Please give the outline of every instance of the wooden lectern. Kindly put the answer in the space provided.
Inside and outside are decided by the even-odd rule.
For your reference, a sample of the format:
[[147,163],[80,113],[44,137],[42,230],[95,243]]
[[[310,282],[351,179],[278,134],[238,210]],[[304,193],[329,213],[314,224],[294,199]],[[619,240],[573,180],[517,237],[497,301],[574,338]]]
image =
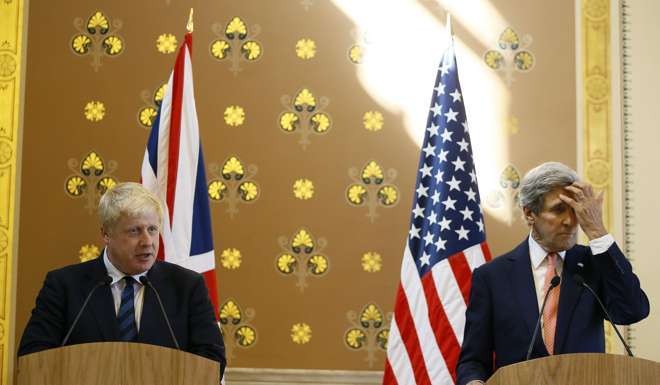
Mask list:
[[17,385],[182,385],[186,384],[205,385],[218,385],[220,372],[218,363],[209,359],[185,352],[153,345],[121,342],[103,342],[74,345],[53,349],[18,357]]
[[597,385],[629,385],[636,384],[643,385],[660,383],[660,363],[643,359],[619,355],[595,353],[580,353],[551,356],[518,363],[500,368],[495,373],[487,382],[488,385]]

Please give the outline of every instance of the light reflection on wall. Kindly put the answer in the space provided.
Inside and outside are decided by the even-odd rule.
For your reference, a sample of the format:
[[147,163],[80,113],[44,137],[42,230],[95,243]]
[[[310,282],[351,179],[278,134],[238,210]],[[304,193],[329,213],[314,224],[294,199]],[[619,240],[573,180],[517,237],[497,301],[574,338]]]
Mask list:
[[[358,78],[369,95],[381,105],[392,113],[401,115],[407,132],[411,140],[421,147],[432,90],[441,56],[448,43],[448,36],[444,24],[439,20],[440,8],[452,13],[454,25],[459,24],[470,32],[471,38],[486,47],[492,47],[501,32],[508,24],[488,1],[478,0],[441,0],[439,4],[431,1],[392,0],[382,1],[333,0],[336,6],[353,21],[365,47],[364,63],[357,67]],[[482,52],[476,52],[464,43],[459,34],[454,36],[459,73],[467,112],[481,196],[496,188],[500,173],[508,162],[508,148],[504,123],[508,117],[509,103],[509,92],[501,78],[483,63]],[[507,214],[500,211],[496,212],[484,207],[487,212],[501,221],[511,221]]]

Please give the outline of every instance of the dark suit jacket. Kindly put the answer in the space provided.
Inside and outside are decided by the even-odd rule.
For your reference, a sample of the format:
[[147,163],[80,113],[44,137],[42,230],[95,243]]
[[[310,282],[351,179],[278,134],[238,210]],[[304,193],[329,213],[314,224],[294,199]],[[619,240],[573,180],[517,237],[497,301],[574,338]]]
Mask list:
[[[467,310],[463,344],[457,368],[457,384],[462,385],[474,379],[487,380],[497,368],[524,360],[539,316],[538,304],[532,272],[528,240],[524,240],[516,249],[481,266],[473,272],[470,300]],[[615,323],[620,324],[630,324],[645,318],[649,312],[649,303],[631,266],[615,243],[604,254],[592,255],[589,247],[578,245],[568,250],[564,258],[554,350],[556,354],[586,352],[604,352],[604,314],[591,294],[576,283],[573,278],[575,273],[582,275],[587,283],[598,293]],[[532,351],[532,358],[548,356],[540,331]]]
[[[181,349],[219,362],[223,373],[226,362],[223,342],[203,278],[200,274],[167,262],[157,261],[146,275],[159,292],[165,309]],[[108,275],[102,258],[62,268],[48,273],[43,286],[36,300],[36,306],[23,334],[18,351],[18,356],[52,348],[59,347],[88,294],[96,284]],[[67,345],[95,342],[118,341],[119,332],[110,285],[103,285],[95,291],[71,335]],[[174,348],[175,347],[154,293],[149,287],[145,285],[141,318],[137,342]]]

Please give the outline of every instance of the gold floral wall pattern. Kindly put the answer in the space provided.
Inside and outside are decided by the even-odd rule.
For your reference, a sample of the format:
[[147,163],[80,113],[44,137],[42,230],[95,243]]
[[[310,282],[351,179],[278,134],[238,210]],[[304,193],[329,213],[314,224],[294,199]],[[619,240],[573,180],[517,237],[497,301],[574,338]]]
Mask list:
[[349,169],[349,177],[354,181],[346,189],[345,197],[348,204],[357,207],[367,207],[368,211],[366,215],[373,224],[379,215],[377,211],[378,207],[389,208],[394,207],[399,201],[399,190],[397,186],[393,184],[397,176],[397,171],[394,169],[388,169],[386,173],[377,162],[372,160],[367,163],[361,170],[355,167]]
[[316,239],[311,232],[304,228],[301,228],[289,238],[285,236],[279,236],[278,241],[281,251],[276,258],[275,264],[278,271],[284,276],[292,276],[297,278],[296,285],[302,293],[308,287],[307,277],[320,277],[325,276],[329,268],[329,257],[323,251],[327,245],[327,240],[323,237]]
[[254,203],[261,196],[261,189],[258,183],[254,178],[258,171],[257,166],[252,164],[245,167],[243,162],[237,156],[231,156],[220,166],[212,162],[209,166],[209,172],[208,195],[212,202],[226,203],[228,207],[227,211],[232,219],[239,212],[238,205]]
[[223,303],[220,307],[219,323],[224,339],[227,359],[230,360],[235,358],[237,354],[237,349],[245,349],[252,348],[257,342],[257,330],[251,323],[255,317],[256,311],[252,308],[246,308],[244,312],[238,303],[235,299],[231,298]]
[[154,121],[158,114],[158,110],[165,95],[167,83],[162,83],[159,87],[152,91],[148,90],[142,90],[140,97],[142,99],[143,105],[138,111],[137,116],[137,120],[140,126],[144,127],[146,129],[150,129],[152,126]]
[[513,28],[507,27],[500,35],[498,40],[496,49],[486,51],[484,55],[484,61],[488,67],[503,74],[505,82],[510,86],[514,80],[514,72],[526,73],[532,70],[535,64],[535,55],[527,49],[532,43],[533,38],[529,35],[525,35],[521,38]]
[[387,343],[389,336],[389,326],[392,320],[392,313],[388,313],[386,318],[379,306],[373,303],[366,304],[360,313],[353,310],[347,312],[347,319],[350,326],[346,331],[343,338],[345,346],[349,349],[355,351],[362,351],[366,352],[365,360],[370,368],[373,368],[377,360],[376,355],[379,352],[386,354]]
[[99,247],[94,244],[84,244],[79,250],[79,255],[78,253],[79,261],[82,263],[96,258],[100,256],[100,251]]
[[302,88],[295,96],[285,95],[281,96],[281,102],[286,110],[280,113],[278,121],[280,129],[287,134],[299,133],[299,143],[304,151],[311,142],[310,135],[325,135],[332,126],[332,120],[330,114],[324,110],[330,102],[328,97],[322,97],[318,98],[307,88]]
[[102,11],[97,11],[86,20],[80,17],[76,18],[73,23],[74,27],[78,32],[71,39],[70,46],[74,54],[80,56],[91,56],[92,60],[91,64],[95,71],[98,71],[102,64],[101,59],[105,57],[113,58],[121,54],[125,48],[125,39],[118,32],[122,29],[123,23],[120,19],[110,20]]
[[109,189],[115,186],[117,181],[112,175],[117,167],[117,162],[112,160],[106,163],[100,155],[93,151],[80,160],[73,158],[69,159],[68,166],[72,173],[66,178],[64,186],[66,194],[72,198],[85,198],[85,208],[91,215],[98,205],[99,198]]
[[516,167],[510,164],[506,166],[500,175],[498,189],[489,192],[484,199],[484,204],[492,209],[504,211],[509,226],[523,213],[519,207],[519,199],[518,197],[520,186],[521,175]]
[[211,28],[217,38],[211,42],[209,49],[211,56],[218,61],[230,63],[230,71],[235,75],[242,71],[241,62],[251,63],[259,60],[263,54],[263,44],[255,38],[260,34],[261,28],[258,24],[254,25],[249,28],[241,17],[233,17],[226,25],[219,23],[214,23]]

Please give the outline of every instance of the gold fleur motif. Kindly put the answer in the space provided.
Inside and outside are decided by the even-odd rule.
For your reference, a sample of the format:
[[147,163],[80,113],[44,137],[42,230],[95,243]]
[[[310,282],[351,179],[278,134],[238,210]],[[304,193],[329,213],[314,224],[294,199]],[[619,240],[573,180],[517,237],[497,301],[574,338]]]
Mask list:
[[217,40],[212,44],[211,48],[211,52],[214,57],[218,59],[224,59],[226,56],[227,51],[231,48],[230,47],[229,43],[223,40]]
[[243,347],[248,347],[254,344],[256,337],[256,333],[254,329],[248,326],[242,326],[236,330],[235,335],[236,340],[237,340],[239,345]]
[[79,256],[80,262],[85,262],[96,258],[99,256],[100,252],[99,248],[95,245],[91,244],[87,244],[82,246],[79,251]]
[[258,195],[258,188],[256,184],[253,182],[247,181],[242,183],[239,187],[240,192],[241,190],[241,198],[245,201],[252,201],[256,199]]
[[289,274],[292,273],[295,266],[297,262],[293,256],[289,254],[282,254],[277,260],[277,267],[279,271],[285,274]]
[[12,157],[12,150],[11,146],[7,143],[3,141],[4,142],[0,142],[0,165],[5,163],[9,161]]
[[501,53],[493,50],[490,50],[486,52],[484,59],[487,66],[491,68],[492,69],[499,69],[503,64],[504,57]]
[[245,120],[245,111],[241,106],[233,105],[226,108],[224,112],[224,119],[226,124],[230,126],[238,126],[243,124]]
[[345,342],[349,347],[354,349],[358,349],[362,347],[366,339],[366,334],[362,330],[358,329],[350,329],[345,336]]
[[310,270],[313,274],[318,275],[324,274],[327,270],[328,266],[328,260],[324,256],[320,255],[315,255],[310,258],[308,262],[308,266]]
[[164,83],[158,88],[154,94],[154,102],[159,106],[164,98],[167,88],[167,83]]
[[515,55],[514,60],[518,69],[522,71],[528,71],[533,67],[534,63],[534,57],[530,52],[526,51],[521,51]]
[[97,189],[98,189],[100,194],[102,195],[108,190],[113,188],[117,183],[113,178],[109,177],[105,177],[101,179],[100,179],[97,185]]
[[225,32],[229,38],[233,38],[235,34],[239,34],[239,38],[244,38],[247,33],[247,28],[244,22],[238,17],[234,17],[228,25]]
[[226,184],[221,181],[217,180],[215,180],[210,183],[208,187],[208,194],[211,199],[216,200],[220,200],[225,197],[224,196],[225,192],[227,188]]
[[364,197],[367,191],[366,190],[362,185],[357,185],[357,184],[349,187],[348,191],[347,192],[347,196],[350,203],[357,205],[362,204],[364,201]]
[[302,229],[295,235],[292,245],[292,248],[297,252],[296,250],[304,246],[307,249],[311,251],[314,247],[314,243],[310,234],[306,230]]
[[156,47],[159,53],[168,54],[175,52],[177,45],[177,41],[176,37],[172,34],[166,33],[167,34],[162,34],[158,36],[156,43]]
[[221,263],[224,268],[231,270],[237,269],[240,267],[242,260],[241,252],[237,249],[233,248],[229,248],[222,251],[221,256]]
[[312,198],[314,194],[314,187],[313,182],[308,179],[299,179],[294,182],[293,186],[293,190],[294,196],[298,199],[303,200],[307,200]]
[[315,41],[308,38],[304,38],[297,41],[295,46],[296,52],[297,57],[304,60],[308,60],[314,58],[316,51],[316,45]]
[[384,120],[382,113],[377,111],[369,111],[364,114],[363,119],[363,123],[366,130],[374,132],[381,130],[383,126]]
[[356,44],[350,47],[348,52],[348,56],[350,61],[355,64],[361,64],[363,60],[364,52],[364,50],[362,46]]
[[363,327],[367,328],[371,322],[376,328],[380,327],[383,320],[383,316],[380,310],[373,304],[369,304],[362,312],[360,316],[360,321]]
[[312,329],[308,324],[304,323],[297,323],[292,326],[291,331],[291,338],[294,343],[299,344],[306,344],[310,342],[312,335]]
[[72,41],[72,48],[76,53],[80,54],[84,54],[88,52],[89,51],[89,47],[91,43],[91,39],[88,36],[84,35],[76,35]]
[[104,169],[104,164],[102,159],[94,152],[90,152],[83,161],[81,168],[81,172],[85,175],[89,175],[93,172],[96,175],[101,175]]
[[397,189],[392,186],[385,186],[378,190],[378,195],[381,201],[385,206],[389,206],[395,204],[398,200],[398,193]]
[[316,102],[315,98],[311,92],[308,89],[304,88],[298,94],[295,99],[294,104],[294,105],[302,110],[302,106],[306,105],[312,107],[312,109],[316,106]]
[[87,24],[87,28],[89,33],[94,34],[98,28],[101,34],[106,34],[109,29],[109,24],[107,19],[103,13],[98,10],[95,14],[90,17]]
[[106,53],[109,55],[113,56],[118,54],[122,52],[123,48],[123,43],[122,41],[119,37],[115,36],[109,36],[103,41],[103,45],[106,49]]
[[260,57],[262,52],[260,44],[254,41],[249,41],[242,45],[241,49],[244,54],[246,59],[253,61],[259,58]]
[[376,336],[378,344],[381,349],[386,350],[387,348],[387,344],[389,337],[390,330],[388,329],[383,329]]
[[287,112],[283,114],[282,114],[280,118],[280,127],[285,131],[290,132],[295,130],[298,124],[299,120],[298,116],[295,114],[291,112]]
[[500,48],[504,49],[509,48],[516,50],[520,44],[520,40],[517,33],[510,27],[507,27],[501,34],[499,40],[498,45],[499,43]]
[[327,131],[330,125],[330,120],[327,114],[323,113],[317,113],[312,116],[311,120],[313,123],[312,127],[315,132],[322,133],[326,131]]
[[377,184],[381,183],[384,179],[382,170],[380,166],[374,161],[370,161],[364,168],[361,176],[364,183],[371,183],[373,180]]
[[146,127],[151,127],[153,124],[153,122],[157,115],[157,111],[155,108],[151,107],[146,107],[141,110],[139,114],[139,120],[142,125]]
[[234,173],[240,176],[244,175],[244,171],[243,167],[241,163],[237,158],[232,156],[224,165],[222,171],[222,175],[228,178],[230,174]]
[[240,322],[242,316],[239,308],[233,300],[228,300],[222,307],[220,311],[220,319],[225,320],[225,324],[228,319],[233,319],[235,323]]
[[380,254],[376,252],[367,252],[363,254],[361,259],[362,267],[365,272],[371,273],[380,271],[382,267],[382,258]]
[[80,196],[85,189],[87,185],[86,181],[82,178],[78,176],[73,176],[68,179],[66,183],[66,189],[69,194],[73,196]]
[[106,110],[104,105],[105,104],[99,101],[90,101],[85,105],[84,110],[84,114],[86,119],[92,122],[99,122],[104,118]]

